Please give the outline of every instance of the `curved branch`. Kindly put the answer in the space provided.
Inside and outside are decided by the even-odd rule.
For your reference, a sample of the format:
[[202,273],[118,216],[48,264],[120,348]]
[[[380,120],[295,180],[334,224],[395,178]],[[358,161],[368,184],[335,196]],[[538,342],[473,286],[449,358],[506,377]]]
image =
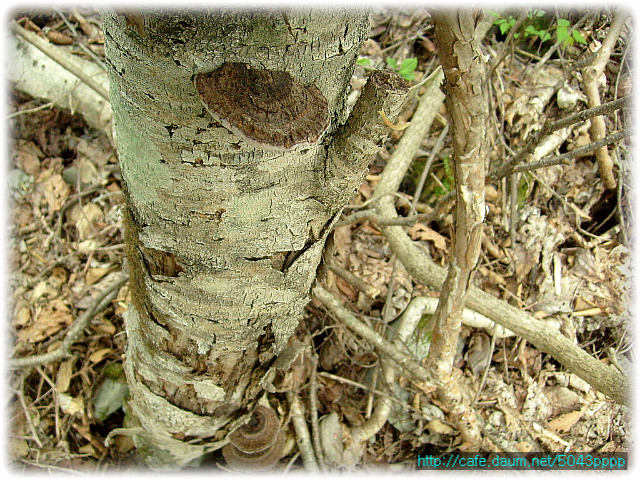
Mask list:
[[120,278],[100,293],[89,308],[74,322],[68,331],[61,345],[57,349],[47,353],[19,358],[14,358],[10,359],[9,368],[14,369],[25,368],[56,361],[71,355],[70,348],[92,319],[96,315],[106,308],[116,297],[120,289],[128,280],[128,275],[123,274]]
[[[609,31],[595,57],[592,64],[583,69],[583,78],[584,88],[588,101],[588,107],[593,108],[599,106],[601,102],[599,90],[599,80],[602,75],[620,35],[629,16],[627,12],[618,12],[612,22]],[[613,171],[613,162],[606,146],[602,146],[595,151],[596,158],[598,163],[599,171],[602,181],[607,189],[614,189],[616,186],[616,180]],[[606,126],[603,116],[597,116],[592,119],[590,132],[592,141],[594,142],[606,136]]]
[[[558,329],[552,327],[540,320],[473,286],[469,289],[466,301],[466,306],[480,313],[524,338],[540,350],[550,355],[566,368],[587,382],[597,390],[609,396],[619,403],[629,404],[630,378],[613,367],[605,364],[594,358],[561,333]],[[382,227],[382,231],[394,252],[411,275],[420,283],[439,290],[442,286],[447,271],[433,262],[406,234],[401,227]],[[395,208],[386,201],[383,210],[392,217],[396,216]]]

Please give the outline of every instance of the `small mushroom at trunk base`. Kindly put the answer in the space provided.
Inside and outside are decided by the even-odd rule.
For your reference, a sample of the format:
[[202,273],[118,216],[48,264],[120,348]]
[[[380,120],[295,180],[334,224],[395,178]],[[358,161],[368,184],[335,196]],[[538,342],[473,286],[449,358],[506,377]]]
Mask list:
[[255,471],[271,469],[281,458],[285,439],[280,427],[279,419],[275,411],[259,404],[254,411],[250,422],[238,428],[229,435],[229,443],[223,447],[222,453],[228,465],[235,470],[242,471],[251,470]]

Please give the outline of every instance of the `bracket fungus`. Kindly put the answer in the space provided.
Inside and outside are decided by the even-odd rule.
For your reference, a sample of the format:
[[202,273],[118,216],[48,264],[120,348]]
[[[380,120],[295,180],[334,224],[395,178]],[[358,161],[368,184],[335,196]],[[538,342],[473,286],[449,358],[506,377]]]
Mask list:
[[255,68],[243,63],[229,62],[210,72],[195,74],[194,83],[200,99],[213,118],[248,143],[259,148],[281,150],[288,150],[301,145],[309,145],[317,142],[329,125],[328,103],[321,91],[314,84],[304,85],[287,72],[274,70]]
[[270,408],[260,405],[254,410],[251,420],[231,433],[228,438],[230,443],[223,447],[222,453],[228,465],[236,470],[266,470],[274,466],[282,455],[284,444],[284,435],[280,427],[280,421],[275,411]]

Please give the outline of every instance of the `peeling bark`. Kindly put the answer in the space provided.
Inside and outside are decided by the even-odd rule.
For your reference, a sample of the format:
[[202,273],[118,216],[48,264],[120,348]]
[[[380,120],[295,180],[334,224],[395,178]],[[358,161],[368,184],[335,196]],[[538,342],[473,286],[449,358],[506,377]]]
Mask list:
[[432,16],[435,26],[435,37],[445,77],[446,102],[447,112],[450,118],[453,149],[456,205],[453,253],[438,305],[433,317],[434,326],[432,340],[427,361],[440,384],[436,392],[440,400],[444,403],[467,445],[471,448],[479,448],[482,441],[480,428],[473,412],[465,402],[454,374],[453,367],[465,301],[480,250],[483,231],[485,166],[487,145],[486,134],[487,105],[482,95],[482,83],[484,76],[484,61],[476,31],[483,13],[475,9],[461,9],[453,11],[433,11]]
[[[345,138],[370,132],[365,127],[376,120],[375,111],[397,112],[406,92],[395,84],[369,87],[353,110],[358,114],[346,123],[345,101],[353,66],[368,27],[367,14],[357,11],[329,11],[247,12],[224,10],[213,12],[120,14],[106,11],[103,17],[117,140],[127,201],[126,240],[133,299],[125,318],[129,342],[125,364],[131,395],[127,410],[136,444],[149,467],[172,470],[219,446],[215,433],[252,407],[263,390],[263,379],[276,355],[283,351],[306,305],[326,237],[344,205],[359,186],[367,164],[387,132],[375,125],[376,138],[359,150]],[[298,145],[294,137],[260,135],[258,144],[222,124],[201,103],[193,78],[219,68],[226,62],[236,62],[286,81],[318,90],[327,101],[330,122],[320,141]],[[265,149],[264,138],[287,147]],[[251,117],[232,117],[236,127]]]

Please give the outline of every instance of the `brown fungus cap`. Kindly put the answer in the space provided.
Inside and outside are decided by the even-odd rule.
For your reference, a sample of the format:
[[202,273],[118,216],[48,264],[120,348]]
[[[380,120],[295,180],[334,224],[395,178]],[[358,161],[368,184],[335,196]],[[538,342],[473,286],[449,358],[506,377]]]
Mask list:
[[282,457],[284,448],[285,436],[281,430],[276,436],[273,443],[269,447],[263,451],[254,453],[243,452],[230,443],[224,446],[222,452],[224,458],[228,465],[235,470],[240,471],[259,471],[271,469],[278,461]]
[[273,443],[276,436],[280,429],[280,424],[279,419],[275,411],[259,404],[254,411],[251,420],[246,424],[240,427],[229,436],[230,442],[243,452],[254,453],[264,450]]
[[254,411],[250,421],[237,429],[229,435],[229,443],[223,447],[222,454],[230,467],[237,470],[266,470],[275,465],[282,455],[284,443],[284,435],[280,427],[280,421],[275,411],[259,404]]
[[194,81],[198,94],[207,109],[218,122],[249,143],[261,148],[287,150],[302,144],[308,145],[317,142],[327,127],[329,122],[327,101],[320,90],[314,85],[303,85],[287,72],[255,68],[243,63],[224,63],[221,67],[210,72],[196,74]]

